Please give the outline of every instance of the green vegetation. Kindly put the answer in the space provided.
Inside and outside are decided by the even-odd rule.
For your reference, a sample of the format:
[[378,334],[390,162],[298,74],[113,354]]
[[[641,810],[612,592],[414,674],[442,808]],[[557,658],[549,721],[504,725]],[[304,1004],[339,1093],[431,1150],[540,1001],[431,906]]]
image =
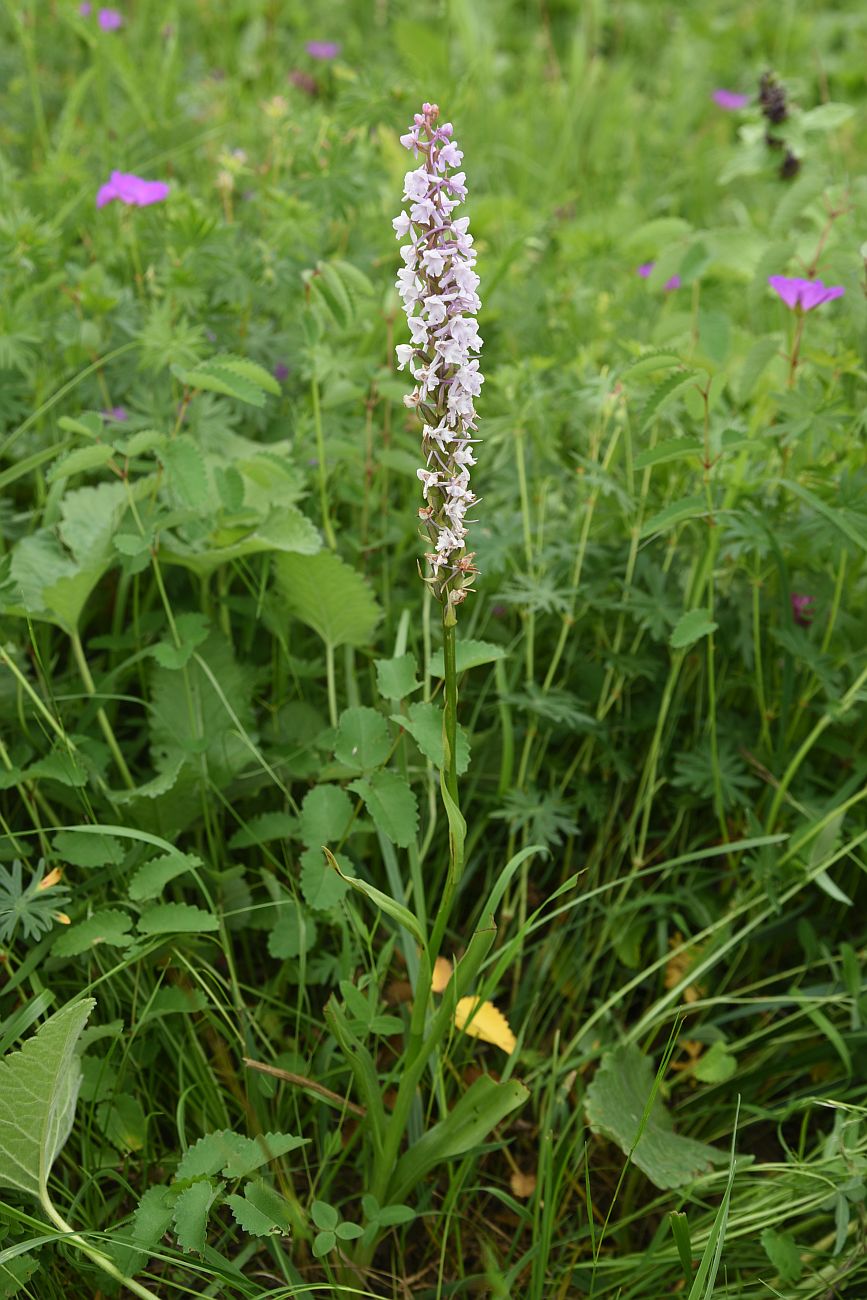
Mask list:
[[[867,13],[857,2],[730,5],[515,0],[124,2],[119,24],[70,0],[4,0],[0,20],[0,902],[0,1297],[520,1297],[526,1300],[863,1296],[867,1290],[867,935],[863,926],[867,761],[865,362]],[[419,577],[420,432],[393,349],[409,337],[393,281],[400,262],[392,225],[411,158],[398,141],[424,100],[437,101],[463,147],[485,343],[471,542],[481,576],[457,615],[455,675],[439,606]],[[820,303],[779,282],[776,275],[843,290]],[[118,172],[164,183],[141,207]]]

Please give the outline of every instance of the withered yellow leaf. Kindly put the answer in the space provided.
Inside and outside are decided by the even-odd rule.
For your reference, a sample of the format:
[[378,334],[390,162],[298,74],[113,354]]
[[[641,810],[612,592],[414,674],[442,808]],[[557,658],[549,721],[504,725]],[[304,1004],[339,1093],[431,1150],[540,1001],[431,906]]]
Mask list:
[[474,997],[465,997],[458,1000],[455,1008],[454,1019],[456,1027],[470,1035],[492,1044],[509,1054],[516,1048],[516,1038],[503,1014],[489,1001],[483,1001]]
[[536,1189],[537,1177],[534,1172],[526,1172],[516,1169],[510,1175],[510,1187],[514,1196],[521,1198],[529,1198]]
[[435,993],[441,993],[445,990],[452,976],[452,963],[445,957],[440,956],[436,958],[434,966],[431,983],[431,991]]

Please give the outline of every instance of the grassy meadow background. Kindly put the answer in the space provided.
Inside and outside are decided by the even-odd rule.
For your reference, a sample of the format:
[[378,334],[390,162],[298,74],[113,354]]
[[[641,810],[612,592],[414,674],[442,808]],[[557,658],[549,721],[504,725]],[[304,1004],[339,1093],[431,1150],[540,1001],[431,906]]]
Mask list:
[[[447,0],[300,4],[294,0],[124,0],[116,31],[64,0],[3,0],[0,24],[0,1047],[9,1052],[75,997],[92,996],[77,1115],[48,1182],[61,1217],[154,1296],[608,1297],[858,1297],[867,1294],[864,909],[867,681],[865,375],[867,12],[860,3]],[[372,1202],[364,1100],[324,1012],[331,998],[366,1048],[387,1113],[398,1082],[418,957],[412,934],[324,863],[323,843],[350,873],[426,919],[434,914],[449,855],[437,773],[442,754],[440,618],[418,577],[419,431],[392,356],[408,333],[392,283],[400,260],[392,226],[410,159],[397,141],[424,99],[438,102],[462,146],[480,277],[483,387],[476,471],[478,590],[459,611],[461,804],[467,823],[467,867],[444,951],[460,957],[507,862],[528,849],[497,902],[497,936],[476,987],[502,1011],[519,1041],[512,1054],[456,1030],[432,1059],[409,1123],[416,1144],[481,1075],[524,1083],[529,1098],[494,1127],[465,1137],[391,1208]],[[48,1299],[128,1294],[8,1182],[0,1121],[0,1295]],[[798,318],[768,288],[767,277],[811,273],[846,294]],[[169,183],[168,199],[141,209],[95,201],[113,169]],[[252,1167],[198,1141],[224,1132],[292,1136]],[[773,148],[756,103],[760,76],[776,71],[793,106]],[[740,112],[713,102],[720,87],[752,96]],[[312,58],[309,41],[340,43],[337,57]],[[254,1069],[249,1059],[301,1077],[300,1085]]]

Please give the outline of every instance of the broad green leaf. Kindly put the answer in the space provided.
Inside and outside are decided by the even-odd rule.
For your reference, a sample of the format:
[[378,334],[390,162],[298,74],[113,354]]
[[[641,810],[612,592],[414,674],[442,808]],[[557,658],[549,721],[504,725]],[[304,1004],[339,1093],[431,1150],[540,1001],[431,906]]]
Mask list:
[[418,809],[416,797],[406,780],[397,773],[386,770],[378,770],[368,777],[355,780],[347,788],[359,794],[378,829],[394,843],[401,847],[406,847],[411,844],[416,834],[418,823]]
[[586,1094],[585,1105],[588,1121],[593,1131],[615,1142],[659,1189],[684,1186],[716,1165],[727,1163],[727,1155],[702,1142],[676,1134],[671,1119],[657,1095],[641,1130],[642,1119],[654,1088],[654,1071],[650,1061],[635,1045],[619,1046],[606,1052]]
[[362,646],[368,643],[381,616],[381,611],[366,580],[331,551],[322,551],[314,555],[285,554],[277,556],[274,562],[277,582],[290,613],[315,631],[331,647],[347,644]]
[[265,385],[241,373],[237,366],[231,364],[231,359],[215,358],[201,363],[193,369],[186,369],[176,366],[171,367],[172,371],[181,382],[191,388],[222,394],[256,407],[265,406]]
[[399,1160],[390,1183],[388,1197],[390,1201],[401,1202],[427,1176],[431,1169],[445,1160],[466,1154],[482,1144],[494,1127],[501,1123],[509,1114],[528,1100],[530,1094],[525,1085],[515,1080],[504,1083],[497,1082],[488,1075],[482,1075],[470,1087],[444,1119],[423,1134]]
[[338,1211],[331,1205],[321,1200],[314,1200],[311,1207],[311,1216],[316,1227],[326,1231],[332,1231],[336,1228],[339,1221]]
[[700,639],[714,632],[719,625],[711,619],[709,611],[702,609],[693,609],[681,615],[670,636],[669,643],[672,648],[677,649],[685,648],[693,644]]
[[853,105],[837,102],[826,102],[803,113],[800,119],[801,128],[806,132],[815,131],[825,132],[836,129],[852,119],[856,111]]
[[[419,701],[410,705],[406,715],[398,714],[392,715],[392,720],[409,732],[422,752],[439,770],[444,767],[443,714],[442,708],[430,702]],[[464,729],[458,723],[457,736],[457,775],[463,774],[469,765],[470,757],[469,743]]]
[[176,1183],[204,1177],[211,1177],[217,1174],[237,1152],[243,1150],[246,1139],[231,1130],[226,1129],[215,1131],[205,1135],[190,1146],[179,1161],[174,1177]]
[[321,849],[310,846],[301,856],[301,887],[306,904],[315,910],[330,910],[341,902],[350,886],[346,877],[354,876],[353,864],[343,855],[334,855],[343,875],[339,874],[330,866]]
[[381,765],[388,758],[391,747],[391,740],[385,718],[376,710],[366,707],[353,707],[347,709],[340,715],[334,753],[339,762],[355,771],[367,772]]
[[100,1130],[111,1143],[121,1152],[141,1151],[145,1146],[147,1130],[147,1119],[140,1101],[134,1096],[124,1093],[116,1093],[110,1102],[103,1103],[98,1107],[97,1116]]
[[779,1275],[781,1281],[785,1284],[797,1283],[801,1278],[804,1266],[801,1257],[801,1251],[794,1239],[789,1233],[776,1231],[771,1228],[765,1228],[760,1235],[760,1241],[771,1263]]
[[420,688],[422,684],[416,679],[417,665],[416,657],[411,652],[395,658],[375,660],[378,690],[383,697],[389,700],[400,700]]
[[117,865],[122,862],[124,854],[120,841],[113,836],[102,834],[81,833],[75,830],[62,830],[55,835],[52,845],[55,854],[69,864],[83,868],[96,868],[108,865]]
[[679,524],[691,519],[707,515],[708,507],[706,499],[697,496],[681,499],[673,503],[643,523],[640,534],[641,538],[645,538],[655,534],[663,532]]
[[[179,669],[187,664],[196,648],[206,641],[210,630],[208,617],[198,612],[192,611],[179,614],[175,619],[175,627],[180,644],[176,645],[173,639],[167,638],[150,647],[150,652],[162,667],[170,669]],[[115,545],[120,540],[116,536]]]
[[[771,217],[770,226],[770,234],[776,238],[785,238],[790,236],[797,220],[806,207],[820,196],[828,185],[828,175],[821,166],[805,168],[791,185],[787,185]],[[779,261],[778,270],[784,270],[785,262]]]
[[693,1070],[694,1077],[700,1081],[710,1084],[723,1082],[733,1076],[737,1069],[737,1059],[727,1051],[724,1043],[717,1041],[712,1044],[696,1063]]
[[219,354],[206,363],[210,366],[217,366],[234,374],[240,376],[275,396],[281,396],[281,387],[279,382],[267,369],[250,359],[233,354]]
[[323,784],[316,786],[305,795],[301,810],[298,827],[301,839],[308,848],[324,843],[336,843],[343,839],[349,826],[353,812],[352,802],[345,790],[337,785]]
[[185,1251],[204,1252],[206,1241],[206,1229],[209,1212],[218,1195],[218,1187],[207,1179],[193,1184],[179,1195],[173,1207],[173,1220],[179,1246]]
[[81,1067],[76,1052],[77,1043],[87,1020],[96,1004],[94,999],[85,999],[67,1005],[48,1019],[17,1051],[7,1054],[0,1062],[0,1187],[24,1192],[44,1202],[48,1199],[47,1184],[52,1165],[71,1132],[81,1078]]
[[133,937],[129,932],[132,926],[132,918],[125,912],[114,909],[101,909],[85,920],[73,925],[62,932],[53,945],[52,954],[59,957],[68,957],[75,956],[103,944],[113,947],[127,947],[133,943]]
[[[460,673],[482,665],[506,658],[506,651],[504,647],[487,642],[469,639],[463,641],[459,639],[456,644],[456,671]],[[433,676],[442,677],[444,672],[443,653],[440,648],[431,656],[430,671]]]
[[270,551],[312,555],[320,551],[322,544],[319,532],[311,521],[295,506],[286,501],[253,529],[221,528],[202,538],[194,544],[181,543],[176,535],[161,542],[160,556],[201,576],[207,576],[221,565],[255,554]]
[[166,854],[145,863],[138,869],[130,881],[128,889],[129,897],[135,901],[149,900],[158,897],[169,882],[179,876],[202,866],[202,861],[197,855],[176,852],[171,854]]
[[216,916],[198,907],[184,903],[171,902],[156,905],[147,909],[139,919],[137,929],[143,934],[195,933],[215,931],[219,929],[219,922]]

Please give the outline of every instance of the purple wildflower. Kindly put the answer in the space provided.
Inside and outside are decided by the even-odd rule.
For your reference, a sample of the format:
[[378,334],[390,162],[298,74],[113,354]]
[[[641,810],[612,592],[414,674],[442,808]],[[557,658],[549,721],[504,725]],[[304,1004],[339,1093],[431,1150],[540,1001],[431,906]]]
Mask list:
[[105,421],[121,422],[126,422],[128,418],[128,411],[122,406],[117,406],[100,412],[101,416]]
[[[636,273],[642,278],[647,279],[652,273],[656,264],[653,260],[640,265],[637,269]],[[681,277],[676,273],[667,281],[663,287],[665,292],[670,292],[681,287]]]
[[643,278],[648,278],[651,274],[655,266],[655,261],[650,261],[640,265],[637,269],[637,274]]
[[790,310],[808,311],[826,302],[843,296],[846,289],[842,286],[825,286],[821,280],[773,275],[768,278],[768,283]]
[[112,171],[109,181],[99,188],[96,200],[97,207],[102,208],[108,203],[116,199],[127,205],[134,206],[145,206],[165,200],[170,192],[166,182],[146,180],[137,176],[116,171]]
[[813,595],[791,593],[790,600],[793,618],[796,624],[802,627],[810,627],[814,614],[813,606],[815,599]]
[[681,287],[681,278],[677,273],[668,280],[664,286],[664,291],[669,292],[673,291]]
[[289,367],[285,362],[279,361],[272,367],[272,374],[275,379],[282,383],[289,377]]
[[426,504],[418,512],[434,550],[425,554],[432,576],[425,579],[439,600],[452,606],[462,603],[471,589],[475,569],[472,552],[466,552],[466,514],[478,500],[469,487],[476,430],[474,400],[484,383],[476,356],[483,347],[475,318],[480,306],[476,257],[467,217],[453,219],[452,212],[466,196],[465,174],[457,170],[464,155],[455,142],[451,123],[438,124],[439,108],[426,102],[401,142],[421,163],[405,175],[404,200],[409,207],[392,222],[398,239],[410,239],[401,250],[404,266],[398,273],[397,288],[406,312],[412,341],[396,347],[399,369],[408,366],[417,386],[403,401],[408,408],[417,410],[423,422],[422,447],[426,464],[417,471]]
[[109,8],[101,8],[98,13],[98,25],[104,31],[114,31],[120,29],[123,25],[123,17],[121,13],[116,10]]
[[89,0],[82,0],[78,10],[80,16],[85,17],[90,17],[92,10],[92,6]]
[[712,96],[713,102],[719,107],[727,111],[736,111],[747,106],[750,98],[748,95],[734,92],[724,88],[714,90]]
[[307,43],[306,48],[308,54],[315,59],[325,61],[329,61],[337,58],[341,51],[342,47],[340,43],[329,41],[312,41]]
[[318,91],[318,87],[316,81],[309,73],[296,69],[288,72],[288,79],[295,87],[311,97],[315,97]]

